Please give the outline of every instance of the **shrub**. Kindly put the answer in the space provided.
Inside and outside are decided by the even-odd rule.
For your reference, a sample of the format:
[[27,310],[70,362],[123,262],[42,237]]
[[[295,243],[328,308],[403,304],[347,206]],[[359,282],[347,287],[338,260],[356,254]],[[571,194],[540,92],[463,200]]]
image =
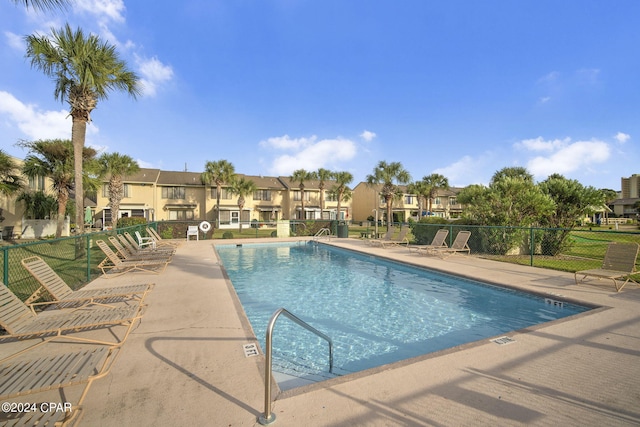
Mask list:
[[232,232],[230,231],[225,231],[222,236],[223,239],[233,239],[234,236]]
[[122,217],[124,218],[120,218],[117,222],[117,227],[119,228],[123,228],[132,226],[148,224],[146,218],[140,217]]

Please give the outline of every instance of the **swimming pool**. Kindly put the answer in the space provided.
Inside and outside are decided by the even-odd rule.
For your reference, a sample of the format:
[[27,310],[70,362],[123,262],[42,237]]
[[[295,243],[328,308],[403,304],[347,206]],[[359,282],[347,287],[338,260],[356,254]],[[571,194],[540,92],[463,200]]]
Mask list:
[[[343,375],[433,352],[576,314],[591,309],[570,303],[548,304],[543,297],[407,265],[321,244],[297,242],[293,243],[229,245],[215,246],[261,346],[265,348],[265,331],[271,315],[282,306],[331,338],[334,343],[334,374]],[[273,371],[295,376],[328,378],[328,354],[326,342],[285,318],[279,318],[273,337]]]

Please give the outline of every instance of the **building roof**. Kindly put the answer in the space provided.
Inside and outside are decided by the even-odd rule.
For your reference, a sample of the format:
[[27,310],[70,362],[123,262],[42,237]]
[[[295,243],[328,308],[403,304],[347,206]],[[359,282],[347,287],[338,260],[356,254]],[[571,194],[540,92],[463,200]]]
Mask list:
[[139,168],[139,171],[134,174],[125,176],[124,181],[128,183],[155,183],[157,180],[160,173],[160,169]]
[[253,181],[259,189],[273,189],[282,190],[286,189],[285,185],[276,177],[266,176],[257,176],[251,175],[237,174],[241,177],[244,177],[245,179]]
[[184,185],[195,186],[204,186],[203,182],[202,182],[200,173],[190,172],[166,171],[160,171],[160,173],[157,182],[158,185],[176,185],[180,186]]

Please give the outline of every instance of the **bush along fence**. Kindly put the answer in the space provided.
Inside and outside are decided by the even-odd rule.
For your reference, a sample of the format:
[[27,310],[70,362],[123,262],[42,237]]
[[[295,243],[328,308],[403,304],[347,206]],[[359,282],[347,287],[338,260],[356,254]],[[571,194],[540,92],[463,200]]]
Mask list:
[[472,254],[485,258],[501,261],[572,272],[587,269],[600,267],[607,247],[610,242],[631,242],[640,243],[640,232],[585,229],[558,229],[552,228],[518,227],[412,223],[408,225],[411,229],[414,244],[429,244],[439,228],[449,229],[448,242],[449,246],[459,231],[466,230],[472,232],[468,243]]

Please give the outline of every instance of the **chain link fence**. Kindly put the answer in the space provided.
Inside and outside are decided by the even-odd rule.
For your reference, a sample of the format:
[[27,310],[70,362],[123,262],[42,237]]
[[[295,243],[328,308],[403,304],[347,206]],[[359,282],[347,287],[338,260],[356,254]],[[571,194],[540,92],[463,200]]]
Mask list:
[[[447,243],[449,247],[460,230],[467,230],[472,233],[468,243],[471,250],[471,255],[503,262],[509,262],[571,272],[600,267],[608,244],[612,242],[631,242],[640,243],[640,231],[635,230],[623,231],[595,229],[562,229],[476,226],[470,225],[412,223],[408,224],[395,224],[396,228],[409,226],[412,231],[408,236],[412,244],[430,244],[439,228],[448,229]],[[102,231],[79,236],[0,246],[0,272],[3,282],[24,301],[29,299],[40,287],[36,280],[22,267],[20,260],[36,255],[44,259],[72,289],[77,289],[99,276],[101,272],[97,266],[105,256],[95,243],[99,239],[107,241],[110,235],[114,235],[116,231]],[[146,225],[155,228],[162,237],[168,239],[185,239],[188,225],[199,225],[200,221],[167,221],[139,225],[118,229],[117,233],[129,232],[133,236],[136,230],[146,237]],[[233,237],[273,237],[275,228],[269,223],[254,222],[240,232],[236,229],[212,229],[205,233],[201,231],[200,238],[205,239]],[[312,236],[321,228],[329,228],[336,236],[336,228],[344,223],[336,221],[290,221],[291,235]],[[351,223],[349,227],[349,237],[359,238],[373,230],[375,225]],[[40,300],[47,300],[46,292]],[[380,232],[386,228],[381,223]],[[640,280],[640,273],[633,278]]]
[[444,228],[449,231],[447,242],[449,246],[459,231],[466,230],[472,232],[468,243],[472,255],[494,260],[572,272],[600,267],[608,244],[612,242],[634,242],[640,244],[640,231],[623,231],[592,229],[557,229],[529,227],[511,227],[413,223],[409,225],[412,232],[414,244],[429,244],[439,229]]

